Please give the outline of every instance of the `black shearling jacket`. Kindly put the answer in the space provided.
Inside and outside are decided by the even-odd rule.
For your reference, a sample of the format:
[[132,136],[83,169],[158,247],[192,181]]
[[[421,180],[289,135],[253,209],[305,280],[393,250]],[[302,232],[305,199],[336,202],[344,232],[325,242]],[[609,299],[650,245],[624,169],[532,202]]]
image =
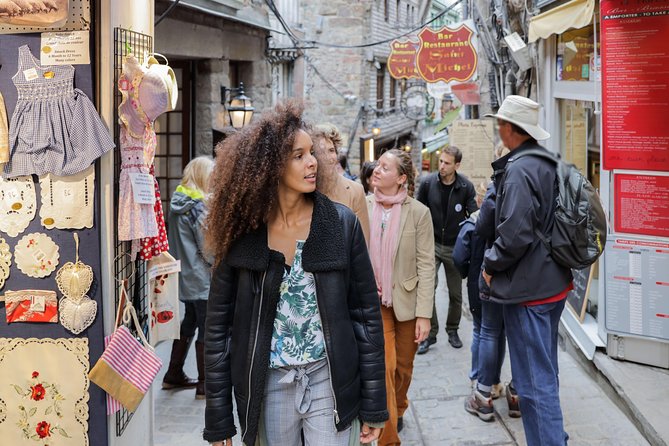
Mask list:
[[[314,274],[317,298],[326,347],[336,411],[333,415],[338,430],[344,430],[357,416],[364,422],[382,422],[388,419],[385,385],[384,339],[379,299],[373,272],[360,224],[352,211],[342,205],[334,203],[316,191],[311,195],[314,205],[310,233],[304,245],[302,255],[303,269]],[[204,439],[209,442],[220,441],[235,436],[232,397],[233,389],[238,412],[244,445],[255,445],[269,363],[271,338],[285,262],[284,255],[268,248],[267,229],[263,224],[259,229],[241,237],[233,243],[224,261],[218,265],[213,275],[208,303],[205,337],[205,361],[206,401]]]

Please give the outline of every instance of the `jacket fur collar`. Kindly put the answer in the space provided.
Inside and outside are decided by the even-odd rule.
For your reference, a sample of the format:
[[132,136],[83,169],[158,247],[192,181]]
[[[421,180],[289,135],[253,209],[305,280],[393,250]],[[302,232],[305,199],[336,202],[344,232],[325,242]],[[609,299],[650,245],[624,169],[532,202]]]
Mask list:
[[[312,272],[321,272],[346,269],[348,262],[348,254],[344,245],[343,228],[336,205],[324,195],[317,191],[307,195],[314,201],[314,206],[309,235],[304,245],[302,253],[302,264],[305,271]],[[267,227],[264,223],[257,229],[238,238],[231,246],[225,261],[230,267],[261,271],[266,271],[269,267],[270,261],[280,261],[285,264],[285,259],[282,253],[270,249],[268,245],[267,232]]]

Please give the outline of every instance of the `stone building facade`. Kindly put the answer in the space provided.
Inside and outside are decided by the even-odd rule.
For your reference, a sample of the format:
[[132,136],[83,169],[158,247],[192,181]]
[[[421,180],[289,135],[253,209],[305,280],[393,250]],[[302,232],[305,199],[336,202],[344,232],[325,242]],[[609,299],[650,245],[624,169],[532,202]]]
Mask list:
[[[213,155],[215,143],[231,131],[225,104],[231,98],[228,91],[225,98],[221,87],[237,87],[243,81],[246,95],[251,98],[257,112],[271,105],[272,91],[270,68],[266,55],[270,25],[268,11],[252,0],[183,0],[155,28],[154,48],[155,52],[165,55],[174,69],[179,85],[179,103],[176,110],[163,116],[155,123],[159,142],[156,157],[156,175],[160,185],[162,197],[166,204],[180,179],[183,167],[194,157],[200,155]],[[160,16],[173,2],[156,0],[156,18]]]
[[[315,123],[330,122],[338,127],[344,138],[343,152],[347,152],[352,171],[356,171],[365,159],[364,146],[372,137],[371,129],[376,123],[382,132],[375,142],[375,157],[388,148],[410,148],[418,160],[420,156],[420,122],[405,117],[400,110],[401,97],[406,85],[391,78],[385,66],[390,52],[389,43],[365,47],[365,45],[401,35],[424,21],[428,14],[431,2],[427,0],[363,0],[355,2],[344,0],[312,0],[308,1],[280,0],[277,4],[283,15],[293,13],[286,21],[300,38],[302,48],[294,53],[292,94],[305,100],[307,119]],[[274,34],[275,52],[290,53],[295,45],[280,34]],[[283,82],[278,75],[274,80],[277,87]],[[338,45],[331,47],[323,43]],[[297,10],[292,5],[298,4]]]

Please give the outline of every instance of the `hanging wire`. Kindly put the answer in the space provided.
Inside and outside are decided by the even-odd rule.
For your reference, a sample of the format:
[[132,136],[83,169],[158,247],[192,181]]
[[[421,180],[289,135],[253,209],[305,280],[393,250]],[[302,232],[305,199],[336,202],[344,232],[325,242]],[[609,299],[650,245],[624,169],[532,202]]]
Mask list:
[[172,4],[158,17],[154,23],[154,26],[156,26],[162,22],[172,11],[180,2],[182,0],[173,0]]
[[458,0],[443,11],[428,21],[417,25],[408,31],[402,34],[383,40],[364,44],[354,45],[347,45],[335,44],[313,40],[302,40],[294,34],[281,15],[273,0],[265,0],[267,5],[279,21],[291,40],[295,43],[296,47],[299,47],[298,42],[314,45],[333,48],[351,49],[358,48],[365,48],[379,45],[389,43],[396,39],[409,35],[427,26],[436,21],[460,4],[464,0]]

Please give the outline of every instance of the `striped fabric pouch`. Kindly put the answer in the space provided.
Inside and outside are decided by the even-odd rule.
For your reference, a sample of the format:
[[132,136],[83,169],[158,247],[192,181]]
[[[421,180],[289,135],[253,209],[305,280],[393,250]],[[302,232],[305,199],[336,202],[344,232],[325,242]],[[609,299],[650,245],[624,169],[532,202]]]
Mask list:
[[162,365],[161,361],[145,338],[137,319],[134,308],[129,305],[125,308],[123,318],[125,324],[133,321],[141,342],[129,330],[126,325],[119,326],[113,334],[103,354],[89,373],[89,379],[100,387],[129,411],[134,412],[139,405]]

